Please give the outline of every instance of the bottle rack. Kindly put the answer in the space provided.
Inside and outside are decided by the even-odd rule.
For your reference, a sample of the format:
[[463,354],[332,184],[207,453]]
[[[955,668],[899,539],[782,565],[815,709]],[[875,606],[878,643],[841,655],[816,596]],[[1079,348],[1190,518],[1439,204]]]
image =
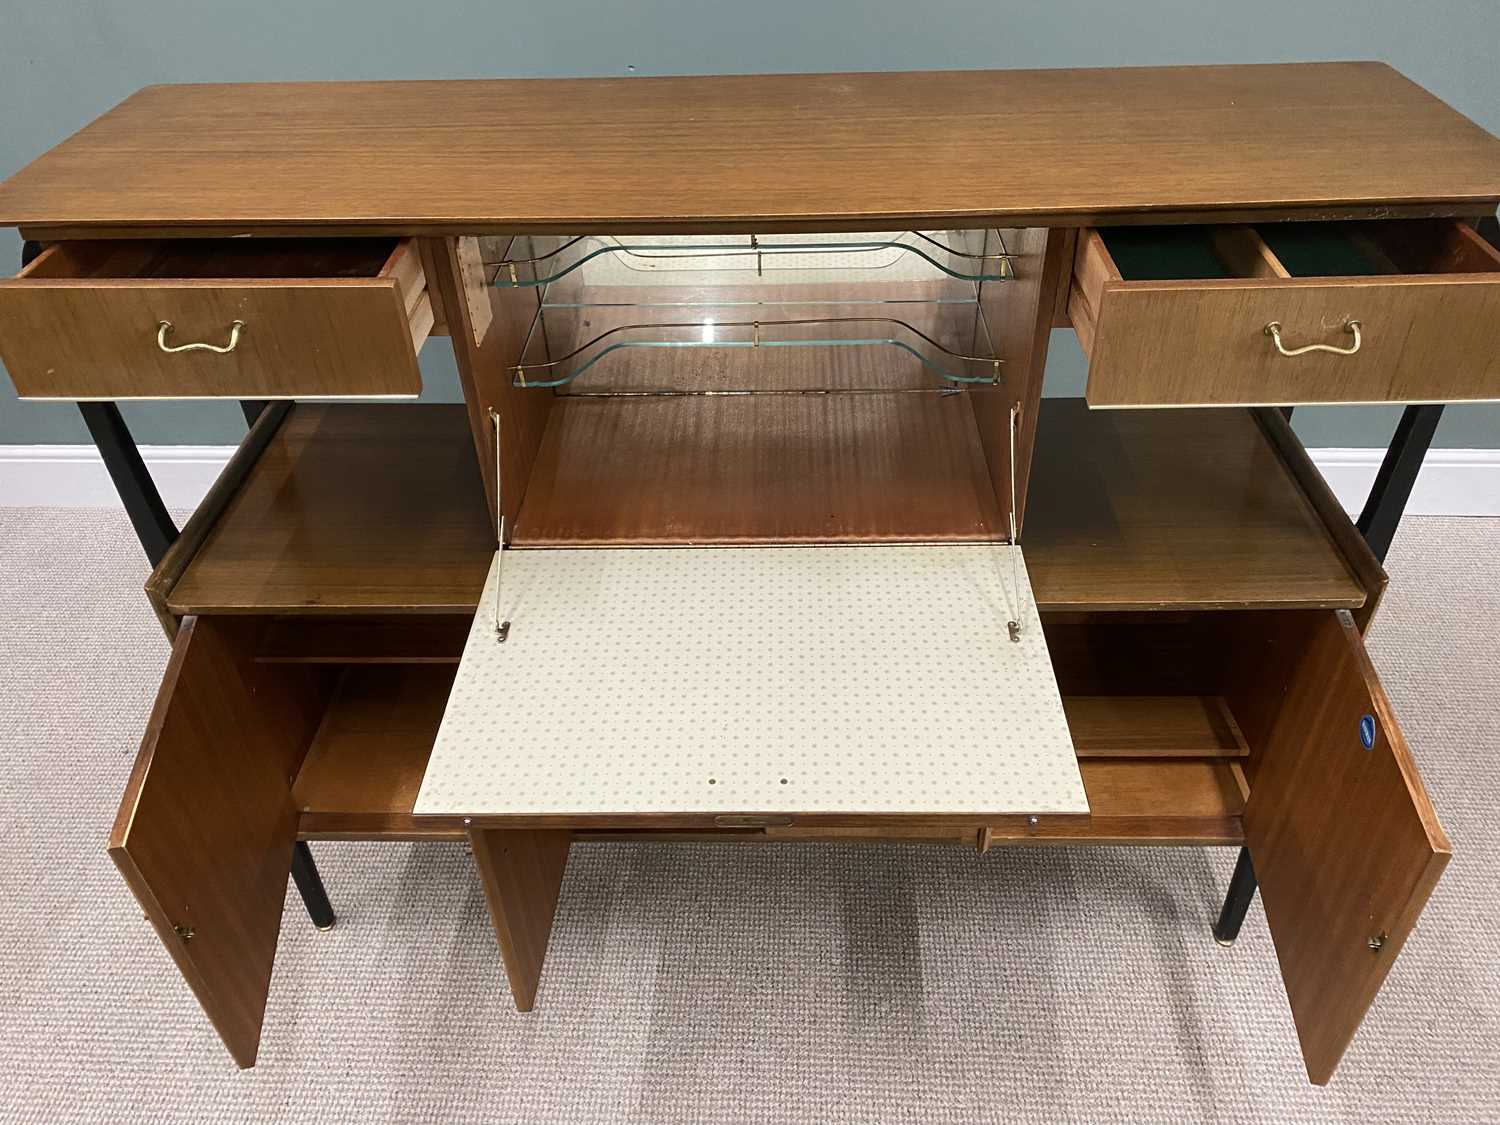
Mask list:
[[520,354],[511,369],[515,385],[574,394],[671,394],[801,392],[839,390],[954,390],[966,384],[997,385],[1003,375],[979,301],[980,286],[1012,278],[1011,257],[998,231],[907,232],[869,234],[652,236],[639,240],[597,235],[517,237],[485,271],[500,290],[534,289],[539,301]]

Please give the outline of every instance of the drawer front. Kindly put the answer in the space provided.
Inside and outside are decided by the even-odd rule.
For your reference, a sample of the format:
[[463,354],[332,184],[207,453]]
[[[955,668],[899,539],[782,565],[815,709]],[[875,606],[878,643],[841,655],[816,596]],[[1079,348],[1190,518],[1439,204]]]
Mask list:
[[1113,275],[1099,234],[1090,230],[1081,239],[1069,312],[1091,361],[1086,396],[1090,406],[1270,405],[1491,400],[1500,398],[1500,272],[1332,278],[1257,276],[1219,280],[1125,280]]
[[402,246],[397,253],[413,267],[396,275],[344,278],[243,279],[158,279],[22,276],[0,284],[0,356],[21,398],[105,399],[223,397],[264,399],[339,396],[414,396],[421,390],[416,351],[432,326],[432,312],[415,249]]

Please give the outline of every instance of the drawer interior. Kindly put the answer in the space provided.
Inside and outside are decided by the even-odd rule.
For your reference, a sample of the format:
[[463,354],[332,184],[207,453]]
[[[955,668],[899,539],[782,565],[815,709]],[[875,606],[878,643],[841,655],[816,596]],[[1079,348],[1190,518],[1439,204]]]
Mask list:
[[362,278],[381,276],[398,248],[399,239],[254,239],[198,239],[74,241],[57,243],[35,261],[26,276],[32,279],[213,279]]
[[1119,280],[1130,282],[1264,278],[1318,278],[1481,273],[1500,272],[1500,255],[1467,225],[1449,220],[1394,220],[1377,222],[1296,222],[1242,226],[1187,226],[1102,228],[1096,233],[1107,255],[1104,264]]

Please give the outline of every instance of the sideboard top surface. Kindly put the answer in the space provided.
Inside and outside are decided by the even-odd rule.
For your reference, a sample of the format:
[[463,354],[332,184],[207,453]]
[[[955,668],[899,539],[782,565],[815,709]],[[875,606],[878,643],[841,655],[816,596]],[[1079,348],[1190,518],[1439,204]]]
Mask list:
[[938,227],[1012,221],[1014,225],[1349,215],[1482,213],[1500,200],[1500,141],[1388,66],[1369,62],[1124,69],[158,86],[145,88],[0,185],[0,222],[50,236],[157,231],[264,233],[324,227],[366,233]]

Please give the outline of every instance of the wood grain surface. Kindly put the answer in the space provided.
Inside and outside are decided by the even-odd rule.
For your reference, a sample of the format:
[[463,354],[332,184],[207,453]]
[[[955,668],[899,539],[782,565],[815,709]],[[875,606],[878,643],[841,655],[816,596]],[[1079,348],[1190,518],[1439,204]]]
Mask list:
[[470,838],[517,1011],[528,1012],[533,1008],[565,870],[572,833],[556,830],[500,830],[477,828],[470,829]]
[[[1451,849],[1354,624],[1347,612],[1322,615],[1307,645],[1286,665],[1285,695],[1268,739],[1261,750],[1245,815],[1246,836],[1309,1076],[1317,1084],[1327,1083],[1384,980],[1449,859]],[[1363,745],[1361,723],[1372,723],[1370,748]]]
[[[1090,411],[1077,399],[1045,399],[1042,403],[1023,544],[1038,604],[1049,610],[1276,607],[1307,605],[1358,608],[1368,595],[1336,544],[1326,523],[1249,412],[1235,410],[1167,411]],[[1340,513],[1324,512],[1328,519],[1348,519]]]
[[[20,397],[86,399],[225,397],[268,399],[301,396],[415,396],[422,389],[416,354],[431,326],[430,304],[424,305],[423,276],[415,248],[404,240],[386,262],[370,260],[365,240],[350,240],[346,255],[262,251],[252,257],[280,261],[285,272],[247,268],[241,260],[245,243],[192,243],[198,252],[166,250],[127,275],[79,276],[57,262],[75,257],[66,243],[52,246],[18,278],[0,280],[0,355]],[[158,338],[160,324],[169,323],[168,347],[199,343],[234,348],[230,353],[164,351]],[[354,276],[350,263],[376,267],[366,276]],[[325,267],[333,276],[296,272]],[[231,338],[235,321],[242,325],[238,340]]]
[[1170,757],[1187,758],[1234,758],[1247,756],[1248,750],[1224,701],[1216,696],[1109,696],[1077,695],[1062,698],[1077,757],[1088,758]]
[[[1050,337],[1050,326],[1059,288],[1067,288],[1069,281],[1068,237],[1065,231],[1026,228],[992,233],[987,237],[1000,238],[1011,257],[1012,279],[1004,282],[982,282],[979,291],[982,320],[996,354],[1005,361],[1003,383],[999,388],[975,387],[969,391],[981,443],[1002,517],[1009,517],[1013,491],[1017,531],[1023,529],[1031,464]],[[1016,486],[1011,485],[1011,408],[1018,408],[1014,454]],[[1001,529],[1009,537],[1009,522]]]
[[246,620],[188,619],[180,631],[109,840],[110,854],[230,1053],[242,1068],[255,1063],[298,822],[289,791],[321,714],[324,680],[318,670],[254,664],[251,660],[258,623]]
[[1317,514],[1366,596],[1364,604],[1351,610],[1356,622],[1363,632],[1372,619],[1390,581],[1383,567],[1293,430],[1287,417],[1279,410],[1272,408],[1256,408],[1251,413],[1282,461],[1303,496]]
[[[1097,231],[1082,232],[1076,253],[1070,313],[1090,362],[1087,398],[1091,406],[1272,405],[1276,404],[1490,400],[1500,397],[1500,254],[1459,224],[1352,224],[1347,228],[1277,229],[1272,245],[1296,233],[1309,273],[1297,275],[1251,227],[1221,227],[1207,233],[1227,273],[1196,281],[1193,273],[1135,281],[1112,260],[1106,239]],[[1288,351],[1311,343],[1349,349],[1355,340],[1344,326],[1357,320],[1362,335],[1356,354],[1282,355],[1264,329],[1279,323]],[[1333,263],[1319,272],[1320,253],[1307,253],[1306,241],[1323,237],[1322,257],[1334,252]]]
[[1112,758],[1080,760],[1080,768],[1091,811],[1087,819],[1040,817],[1033,823],[1026,817],[997,818],[983,829],[981,851],[994,843],[1020,844],[1215,845],[1235,845],[1243,842],[1242,814],[1244,803],[1229,763],[1221,760],[1182,758]]
[[300,816],[299,833],[306,838],[379,839],[462,838],[464,830],[461,818],[415,817],[411,814],[453,680],[456,663],[448,665],[382,665],[345,668],[293,787],[293,800]]
[[[493,533],[498,531],[495,500],[498,487],[503,503],[508,539],[525,493],[551,411],[553,395],[515,389],[509,365],[519,359],[538,300],[538,290],[525,288],[500,289],[486,287],[476,292],[473,283],[473,264],[480,251],[473,238],[425,239],[424,252],[432,267],[432,284],[447,317],[473,445],[483,484],[488,521]],[[499,417],[499,475],[497,481],[496,428],[491,413]]]
[[[1500,272],[1492,275],[1399,276],[1352,280],[1297,278],[1282,281],[1126,282],[1107,291],[1094,331],[1087,396],[1091,406],[1267,405],[1324,403],[1447,402],[1500,399]],[[1293,357],[1281,355],[1264,331],[1266,324],[1280,323],[1287,350],[1315,343],[1349,349],[1354,337],[1343,327],[1351,320],[1361,323],[1361,342],[1357,354],[1311,353]]]
[[264,450],[294,407],[292,402],[283,401],[269,404],[263,409],[191,515],[159,564],[154,568],[143,589],[170,642],[177,634],[180,619],[167,605],[171,592],[203,545],[229,503],[250,475]]
[[512,540],[526,546],[617,544],[999,540],[1006,535],[967,397],[900,391],[864,394],[635,398],[558,397]]
[[[964,398],[894,392],[889,395],[773,396],[757,399],[559,399],[515,536],[517,545],[725,537],[1001,538],[999,513]],[[1078,399],[1042,401],[1029,525],[1022,539],[1038,605],[1044,610],[1143,610],[1280,606],[1361,607],[1380,575],[1363,560],[1358,575],[1334,533],[1343,513],[1315,504],[1255,419],[1241,411],[1089,412]],[[164,602],[171,613],[472,613],[495,547],[462,408],[298,405],[214,522]]]
[[167,604],[172,613],[472,613],[494,552],[494,537],[461,405],[336,405],[296,404],[223,511],[168,596]]
[[647,78],[155,86],[143,89],[0,186],[0,223],[57,232],[148,227],[236,232],[317,227],[424,234],[696,228],[751,230],[1002,224],[1066,226],[1214,213],[1242,218],[1281,214],[1481,213],[1500,200],[1500,141],[1383,63],[1357,62],[1206,67]]

